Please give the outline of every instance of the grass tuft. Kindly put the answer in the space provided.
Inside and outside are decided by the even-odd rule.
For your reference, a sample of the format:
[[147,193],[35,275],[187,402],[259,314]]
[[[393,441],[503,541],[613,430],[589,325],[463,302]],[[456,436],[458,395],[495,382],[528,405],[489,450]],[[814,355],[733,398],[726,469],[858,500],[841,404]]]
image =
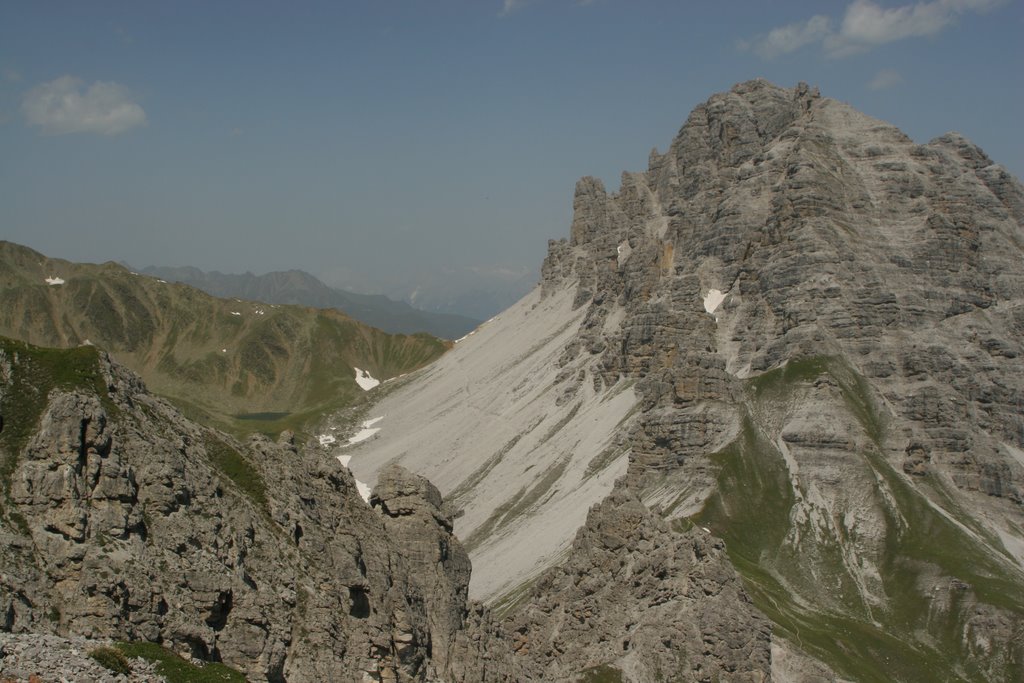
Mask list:
[[245,683],[246,679],[242,673],[221,663],[208,663],[198,666],[156,643],[138,641],[117,643],[115,647],[128,658],[140,658],[156,663],[156,670],[159,675],[164,676],[168,683]]
[[127,675],[131,673],[131,667],[128,659],[123,652],[113,647],[100,647],[89,652],[88,656],[105,668],[113,673]]
[[225,476],[244,494],[250,499],[265,516],[269,517],[270,513],[265,482],[253,466],[233,447],[211,433],[207,433],[205,443],[207,457],[217,470]]

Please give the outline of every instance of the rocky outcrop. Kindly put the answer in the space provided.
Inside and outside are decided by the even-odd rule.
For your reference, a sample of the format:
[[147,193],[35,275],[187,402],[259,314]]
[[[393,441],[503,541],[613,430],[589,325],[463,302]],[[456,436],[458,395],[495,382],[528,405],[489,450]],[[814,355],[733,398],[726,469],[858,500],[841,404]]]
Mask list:
[[577,534],[566,562],[544,574],[535,584],[528,599],[508,624],[517,658],[526,664],[530,680],[574,680],[602,670],[625,681],[729,681],[760,682],[770,680],[770,625],[752,605],[725,554],[723,543],[697,527],[685,533],[675,533],[634,495],[618,489],[591,510],[586,523]]
[[[388,540],[400,547],[406,560],[410,590],[406,595],[407,603],[427,615],[427,632],[424,644],[428,646],[435,671],[446,671],[450,658],[449,649],[457,632],[462,628],[467,610],[467,595],[471,569],[469,558],[459,541],[452,534],[452,512],[443,503],[439,492],[429,481],[393,464],[382,472],[370,501],[371,505],[380,506]],[[414,643],[414,634],[406,630],[395,635],[396,642]],[[400,621],[399,626],[410,626]]]
[[129,673],[114,672],[103,666],[89,655],[98,650],[111,647],[111,641],[93,640],[78,637],[66,638],[45,634],[15,634],[0,632],[0,681],[88,681],[98,683],[164,683],[165,678],[157,674],[155,664],[141,658],[124,659],[129,666]]
[[92,348],[62,352],[5,341],[4,352],[10,368],[0,412],[5,418],[0,440],[6,473],[0,551],[0,610],[3,631],[157,642],[199,660],[222,661],[244,672],[250,680],[425,681],[448,676],[452,650],[472,666],[472,639],[453,644],[467,617],[468,558],[451,532],[451,519],[430,483],[396,469],[383,483],[376,498],[385,514],[376,513],[358,497],[351,474],[335,461],[297,447],[287,435],[276,443],[260,435],[243,444],[185,419],[167,403],[146,393],[139,379]]

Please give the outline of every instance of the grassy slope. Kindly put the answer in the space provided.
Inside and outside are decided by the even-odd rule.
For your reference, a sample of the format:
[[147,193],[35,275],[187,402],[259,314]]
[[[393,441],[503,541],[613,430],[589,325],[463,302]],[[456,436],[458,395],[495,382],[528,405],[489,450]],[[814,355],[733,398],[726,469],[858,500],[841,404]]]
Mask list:
[[[189,416],[236,433],[298,429],[325,414],[349,404],[361,392],[354,380],[354,367],[364,368],[380,380],[405,373],[437,358],[445,349],[444,343],[428,335],[390,335],[360,323],[336,311],[218,299],[193,288],[130,273],[117,264],[76,264],[47,258],[24,247],[0,241],[0,333],[44,346],[75,347],[88,341],[111,351],[117,359],[143,376],[151,389],[172,399]],[[56,275],[66,280],[63,285],[48,286],[43,279]]]
[[[693,520],[725,538],[732,561],[743,576],[756,603],[776,624],[777,631],[856,681],[989,680],[968,653],[969,620],[974,614],[967,593],[979,602],[1005,609],[1019,619],[1024,615],[1024,583],[1019,572],[1004,561],[991,546],[985,546],[935,509],[935,503],[972,525],[968,514],[952,505],[952,498],[940,496],[918,487],[886,461],[880,450],[886,422],[875,406],[866,382],[839,359],[813,357],[748,380],[748,413],[738,439],[713,457],[720,467],[717,492]],[[843,539],[819,541],[808,548],[806,529],[799,550],[786,544],[795,497],[783,456],[765,435],[767,429],[753,416],[765,414],[773,402],[786,402],[800,386],[826,372],[839,384],[848,408],[874,442],[862,455],[892,496],[877,498],[886,510],[886,543],[879,568],[887,602],[882,610],[861,603],[839,549]],[[937,609],[922,587],[932,577],[955,578],[969,585],[962,597],[954,597],[948,610]],[[1024,666],[1017,651],[996,667],[1010,681]],[[826,604],[816,598],[819,590],[831,591],[833,600]]]

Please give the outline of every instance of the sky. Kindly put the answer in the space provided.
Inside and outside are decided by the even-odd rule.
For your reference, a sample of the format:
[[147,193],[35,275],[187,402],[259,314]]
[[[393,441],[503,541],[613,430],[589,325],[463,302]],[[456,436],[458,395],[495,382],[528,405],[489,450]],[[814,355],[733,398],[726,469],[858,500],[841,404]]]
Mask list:
[[957,129],[1019,178],[1024,177],[1024,3],[1019,0],[827,1],[538,0],[152,1],[45,2],[0,0],[0,237],[70,260],[155,265],[189,265],[226,272],[303,269],[336,281],[355,276],[385,282],[456,269],[511,273],[538,270],[549,239],[568,236],[575,180],[592,174],[617,189],[621,171],[644,171],[652,146],[664,151],[694,106],[742,81],[761,76],[788,88],[804,80],[828,95],[898,126],[919,143]]

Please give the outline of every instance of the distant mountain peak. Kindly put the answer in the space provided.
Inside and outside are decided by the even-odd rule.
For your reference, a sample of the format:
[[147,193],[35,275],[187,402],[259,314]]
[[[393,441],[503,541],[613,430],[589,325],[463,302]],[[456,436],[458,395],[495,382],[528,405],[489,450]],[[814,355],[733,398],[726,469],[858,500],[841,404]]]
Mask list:
[[320,308],[336,308],[356,319],[390,333],[410,334],[423,332],[445,339],[459,338],[475,328],[480,321],[463,316],[419,310],[406,303],[392,300],[382,295],[367,295],[331,288],[309,273],[298,269],[255,275],[248,271],[242,274],[226,274],[216,271],[206,272],[190,267],[161,267],[149,266],[143,272],[170,280],[189,284],[217,296],[260,300],[269,303],[305,305]]

